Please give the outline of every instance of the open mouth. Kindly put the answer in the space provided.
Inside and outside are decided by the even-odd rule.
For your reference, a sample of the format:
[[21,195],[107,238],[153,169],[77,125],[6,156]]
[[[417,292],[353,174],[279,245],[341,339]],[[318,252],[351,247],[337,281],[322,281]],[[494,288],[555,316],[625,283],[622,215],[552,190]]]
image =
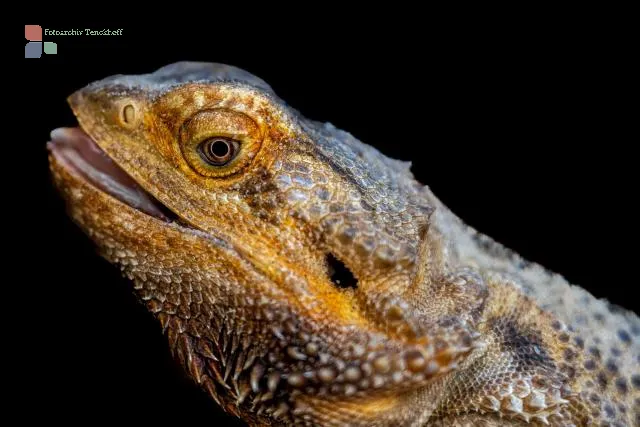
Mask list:
[[48,150],[71,171],[79,175],[94,186],[130,206],[147,214],[168,222],[178,220],[177,216],[173,213],[139,185],[121,168],[92,140],[90,136],[79,127],[72,128],[59,128],[52,131],[50,135],[51,141],[47,143]]

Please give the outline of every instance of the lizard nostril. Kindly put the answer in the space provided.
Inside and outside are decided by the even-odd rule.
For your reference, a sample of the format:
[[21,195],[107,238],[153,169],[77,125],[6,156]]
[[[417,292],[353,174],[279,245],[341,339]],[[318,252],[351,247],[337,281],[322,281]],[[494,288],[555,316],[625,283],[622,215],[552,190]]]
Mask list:
[[120,118],[122,124],[128,127],[133,127],[137,122],[137,113],[135,107],[131,104],[127,104],[121,109]]
[[346,266],[332,254],[328,253],[326,257],[328,268],[329,276],[334,284],[339,288],[344,289],[350,288],[355,289],[357,288],[357,280]]

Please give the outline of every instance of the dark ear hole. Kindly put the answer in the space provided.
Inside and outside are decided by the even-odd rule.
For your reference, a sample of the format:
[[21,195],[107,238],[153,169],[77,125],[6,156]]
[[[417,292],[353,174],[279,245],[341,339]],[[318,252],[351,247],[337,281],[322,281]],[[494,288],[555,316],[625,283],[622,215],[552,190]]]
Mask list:
[[328,252],[326,259],[327,259],[328,271],[330,277],[335,286],[342,289],[352,288],[357,289],[357,280],[346,266],[332,254]]

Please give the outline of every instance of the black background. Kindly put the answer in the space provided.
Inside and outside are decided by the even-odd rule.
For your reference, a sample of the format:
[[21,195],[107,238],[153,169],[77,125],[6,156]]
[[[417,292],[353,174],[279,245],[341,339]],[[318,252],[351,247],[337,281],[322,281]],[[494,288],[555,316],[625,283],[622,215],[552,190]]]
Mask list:
[[327,21],[303,34],[304,24],[237,25],[221,28],[219,19],[199,26],[113,23],[96,25],[81,21],[64,24],[42,18],[34,23],[50,29],[123,28],[123,36],[63,36],[44,38],[58,43],[58,53],[23,63],[29,105],[37,107],[37,118],[22,129],[28,134],[19,144],[31,167],[19,197],[20,217],[28,224],[17,249],[28,260],[20,287],[27,292],[19,304],[26,329],[24,355],[36,379],[28,383],[26,392],[43,400],[48,416],[74,421],[138,421],[162,425],[169,421],[231,423],[200,391],[191,385],[171,361],[158,325],[134,299],[130,285],[116,269],[97,257],[91,244],[67,218],[62,204],[50,185],[45,146],[50,129],[75,123],[64,99],[73,91],[95,80],[114,74],[146,73],[176,60],[223,62],[244,68],[267,81],[282,98],[310,118],[335,124],[391,157],[413,161],[413,173],[467,223],[599,296],[636,311],[636,250],[625,247],[636,240],[637,122],[637,99],[631,98],[631,53],[626,47],[624,29],[601,29],[598,25],[552,33],[547,25],[534,25],[525,30],[457,27],[429,28],[414,24],[401,31],[380,25],[371,33],[342,31],[350,22]]

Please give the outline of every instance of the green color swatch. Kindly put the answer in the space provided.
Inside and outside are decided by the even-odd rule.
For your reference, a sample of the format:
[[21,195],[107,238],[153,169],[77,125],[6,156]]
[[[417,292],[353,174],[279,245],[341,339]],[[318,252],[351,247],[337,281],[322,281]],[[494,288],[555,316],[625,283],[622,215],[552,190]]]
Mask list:
[[44,42],[44,53],[47,54],[57,54],[57,44],[54,42]]

